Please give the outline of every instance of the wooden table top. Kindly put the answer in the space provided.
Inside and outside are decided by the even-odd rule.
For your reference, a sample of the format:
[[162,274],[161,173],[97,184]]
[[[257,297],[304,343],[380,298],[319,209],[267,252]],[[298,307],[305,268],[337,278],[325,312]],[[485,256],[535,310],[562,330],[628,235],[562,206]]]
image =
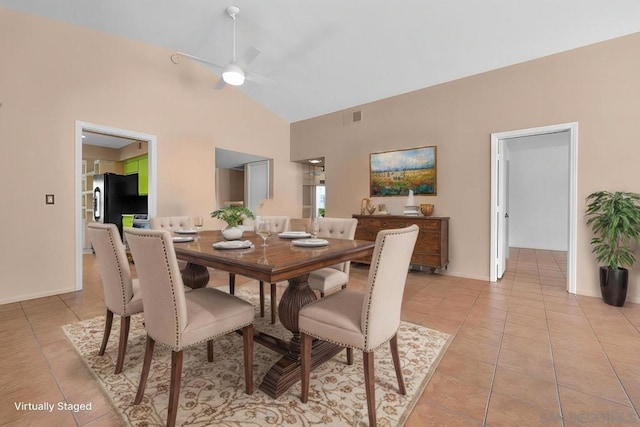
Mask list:
[[262,238],[253,232],[245,231],[241,240],[250,240],[255,245],[251,249],[229,249],[223,250],[212,248],[213,244],[224,240],[220,231],[201,231],[196,242],[174,243],[177,258],[185,261],[234,273],[271,283],[292,278],[321,268],[367,255],[371,255],[375,243],[370,241],[324,238],[330,243],[326,246],[320,247],[300,247],[292,244],[293,240],[281,238],[276,235],[269,236],[267,247],[262,247]]

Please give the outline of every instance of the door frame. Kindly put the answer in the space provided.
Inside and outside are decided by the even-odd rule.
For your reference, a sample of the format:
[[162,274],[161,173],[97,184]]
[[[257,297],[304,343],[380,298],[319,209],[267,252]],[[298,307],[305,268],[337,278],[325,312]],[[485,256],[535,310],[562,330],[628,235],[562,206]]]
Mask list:
[[500,153],[504,153],[506,139],[539,135],[569,131],[569,210],[567,272],[567,291],[576,294],[576,264],[578,211],[577,210],[577,196],[578,122],[567,123],[496,133],[491,133],[491,227],[490,268],[490,281],[495,283],[498,279],[498,267],[500,262],[505,260],[498,259],[500,255],[505,256],[499,249],[500,235],[500,224],[498,216],[505,214],[500,210],[498,193],[499,189],[504,187],[505,174],[500,172],[498,163],[500,158]]
[[157,206],[157,137],[154,135],[133,131],[87,122],[76,120],[75,123],[75,221],[76,253],[75,290],[82,290],[83,286],[83,226],[82,203],[82,156],[83,144],[82,135],[83,131],[88,131],[148,142],[148,213],[149,217],[156,216]]

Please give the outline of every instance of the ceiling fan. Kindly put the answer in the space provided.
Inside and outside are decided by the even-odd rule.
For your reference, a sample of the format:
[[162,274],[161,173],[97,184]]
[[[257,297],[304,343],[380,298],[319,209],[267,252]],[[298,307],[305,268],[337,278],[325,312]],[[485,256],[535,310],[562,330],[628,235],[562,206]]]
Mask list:
[[261,84],[273,83],[273,80],[256,73],[246,71],[246,67],[260,54],[260,50],[251,45],[245,52],[242,61],[238,61],[236,55],[236,18],[240,10],[237,6],[227,6],[225,10],[227,14],[233,21],[233,30],[232,61],[224,66],[220,65],[209,60],[182,52],[178,52],[171,56],[171,60],[174,64],[178,64],[181,56],[199,61],[209,65],[219,70],[222,76],[215,85],[213,89],[222,89],[226,84],[237,86],[244,84],[245,80]]

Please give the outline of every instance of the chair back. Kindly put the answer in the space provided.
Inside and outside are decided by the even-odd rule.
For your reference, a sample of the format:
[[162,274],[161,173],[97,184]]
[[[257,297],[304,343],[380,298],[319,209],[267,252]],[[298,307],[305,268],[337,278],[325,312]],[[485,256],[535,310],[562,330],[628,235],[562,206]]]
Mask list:
[[[318,236],[319,237],[346,239],[352,240],[354,239],[357,225],[357,219],[353,218],[327,218],[321,217],[317,219],[319,227]],[[346,262],[332,266],[332,268],[345,272],[348,276],[350,268],[350,262]]]
[[150,229],[161,229],[170,231],[183,230],[188,230],[193,229],[191,218],[187,216],[171,216],[167,217],[151,217],[149,221],[149,225]]
[[255,220],[248,219],[243,221],[243,224],[248,225],[255,225],[258,219],[268,219],[271,224],[271,233],[280,233],[285,231],[289,231],[289,227],[290,217],[286,216],[257,216]]
[[310,218],[291,218],[289,224],[289,230],[287,231],[303,231],[305,232],[309,231],[310,222]]
[[377,235],[369,273],[368,282],[362,311],[361,326],[365,336],[365,351],[370,351],[387,342],[398,330],[400,323],[402,298],[411,258],[419,230],[416,224],[400,229],[381,230]]
[[125,230],[136,267],[142,293],[143,304],[145,308],[145,327],[149,336],[155,340],[174,350],[181,349],[181,334],[187,324],[187,319],[184,286],[179,269],[171,235],[168,230],[150,230],[131,228]]
[[115,224],[93,222],[87,225],[90,240],[96,255],[104,291],[105,304],[108,309],[118,315],[127,316],[136,313],[127,313],[127,307],[133,296],[131,271],[124,246],[122,242],[118,228]]

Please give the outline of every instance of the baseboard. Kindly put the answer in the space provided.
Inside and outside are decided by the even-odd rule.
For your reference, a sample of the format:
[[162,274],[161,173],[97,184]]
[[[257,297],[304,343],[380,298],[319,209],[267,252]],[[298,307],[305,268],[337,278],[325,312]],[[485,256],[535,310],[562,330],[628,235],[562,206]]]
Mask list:
[[71,288],[66,288],[49,291],[31,294],[28,294],[14,297],[0,300],[0,305],[30,300],[40,298],[57,295],[65,293],[74,292],[76,291],[75,287],[69,287]]

